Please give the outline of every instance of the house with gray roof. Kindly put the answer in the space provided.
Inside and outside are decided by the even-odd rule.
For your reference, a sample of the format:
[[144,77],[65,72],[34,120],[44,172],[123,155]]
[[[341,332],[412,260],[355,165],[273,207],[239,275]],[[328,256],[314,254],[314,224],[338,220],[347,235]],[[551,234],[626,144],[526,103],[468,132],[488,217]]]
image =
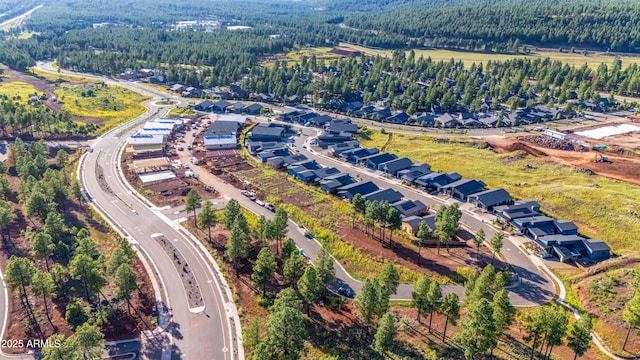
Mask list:
[[250,141],[280,141],[284,138],[285,132],[288,130],[283,126],[273,123],[265,124],[261,123],[251,129],[250,135],[248,137]]
[[335,194],[340,187],[351,184],[355,183],[356,181],[350,174],[346,173],[337,173],[339,174],[334,174],[326,177],[320,180],[319,185],[320,189],[325,192],[329,194]]
[[469,195],[482,191],[486,186],[482,181],[473,179],[462,179],[441,187],[440,190],[443,194],[449,195],[458,200],[465,201]]
[[422,215],[428,211],[428,206],[418,200],[402,200],[390,205],[395,208],[400,212],[403,217],[418,215]]
[[426,216],[410,216],[403,219],[402,224],[402,229],[410,235],[415,236],[419,229],[420,223],[424,221],[431,230],[432,231],[436,231],[435,220],[435,215],[428,215]]
[[376,148],[355,148],[357,149],[349,150],[345,151],[340,154],[341,159],[349,162],[358,163],[362,160],[360,159],[379,153],[379,150]]
[[510,222],[510,221],[521,218],[543,215],[540,211],[540,205],[536,201],[530,200],[518,200],[512,205],[503,205],[494,207],[493,211],[495,215],[504,219]]
[[379,164],[377,169],[384,172],[389,175],[394,176],[392,177],[397,177],[397,173],[402,170],[410,168],[414,164],[410,159],[405,157],[406,158],[400,158],[389,161]]
[[409,185],[413,185],[414,181],[418,178],[425,175],[431,173],[431,167],[429,164],[425,164],[421,163],[422,164],[413,164],[410,168],[402,170],[398,172],[397,177],[401,179],[405,184]]
[[335,120],[331,121],[325,125],[325,129],[328,133],[335,134],[339,134],[344,132],[354,134],[358,132],[358,126],[350,122],[352,121],[348,119],[346,120]]
[[459,180],[462,178],[460,174],[454,172],[446,173],[437,172],[433,172],[417,178],[413,183],[421,187],[425,190],[429,192],[434,190],[438,190],[442,187]]
[[357,193],[363,196],[374,192],[380,189],[376,184],[370,181],[362,181],[343,186],[337,189],[338,196],[351,200]]
[[389,203],[389,204],[398,202],[403,198],[403,194],[393,189],[389,188],[385,189],[381,189],[370,193],[363,196],[366,201],[372,201],[370,202],[376,201],[381,202],[383,201]]
[[501,188],[492,189],[479,192],[468,196],[468,202],[475,204],[478,207],[486,210],[490,210],[497,206],[511,204],[513,200],[509,193],[505,190]]
[[339,174],[340,172],[337,168],[333,167],[324,167],[326,168],[321,168],[313,171],[316,177],[316,178],[321,180],[333,175]]
[[335,144],[328,147],[328,150],[331,155],[335,157],[338,157],[342,152],[358,148],[360,144],[356,141],[347,141],[347,142]]
[[397,157],[396,155],[388,153],[380,153],[365,157],[360,159],[360,163],[364,165],[368,168],[373,170],[377,170],[379,165],[386,162],[396,159]]

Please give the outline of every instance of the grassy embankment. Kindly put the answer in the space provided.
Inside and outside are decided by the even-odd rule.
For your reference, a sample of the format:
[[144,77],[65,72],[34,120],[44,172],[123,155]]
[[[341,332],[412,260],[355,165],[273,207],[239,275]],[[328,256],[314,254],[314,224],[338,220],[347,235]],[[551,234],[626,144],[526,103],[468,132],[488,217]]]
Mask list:
[[[351,211],[350,205],[320,191],[290,178],[284,179],[285,174],[263,166],[259,166],[254,169],[238,173],[237,175],[250,181],[258,193],[267,194],[267,201],[284,207],[292,220],[305,226],[318,240],[327,245],[331,252],[343,265],[348,272],[356,278],[363,279],[377,275],[386,259],[367,254],[356,247],[343,241],[338,234],[339,230],[338,226],[349,220]],[[410,283],[417,279],[418,274],[414,271],[402,266],[398,266],[401,282]],[[289,201],[282,200],[288,198],[306,199],[300,206],[294,205]],[[397,231],[393,238],[400,242],[400,235]]]
[[[522,152],[517,152],[506,154],[497,154],[488,149],[478,149],[476,141],[468,139],[451,139],[451,143],[447,144],[436,143],[432,137],[395,134],[385,150],[400,156],[406,156],[417,162],[427,162],[436,170],[458,172],[467,178],[481,179],[491,188],[503,187],[517,199],[534,199],[540,202],[544,211],[558,218],[573,220],[578,225],[582,234],[607,241],[616,253],[631,252],[640,252],[640,243],[631,234],[640,234],[640,187],[599,176],[592,176],[576,172],[572,167],[537,158]],[[369,130],[361,142],[363,147],[382,147],[387,142],[388,136],[382,135],[377,131]]]

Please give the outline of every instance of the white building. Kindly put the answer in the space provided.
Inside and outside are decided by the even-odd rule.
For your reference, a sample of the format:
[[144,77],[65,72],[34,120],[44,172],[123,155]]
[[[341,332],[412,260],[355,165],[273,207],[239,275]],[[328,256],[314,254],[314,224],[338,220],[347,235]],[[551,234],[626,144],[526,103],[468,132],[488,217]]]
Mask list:
[[219,136],[204,136],[203,141],[204,145],[207,150],[232,149],[237,148],[238,144],[237,140],[235,135],[223,135]]
[[129,138],[128,144],[134,152],[140,153],[147,152],[162,152],[164,148],[165,140],[165,136],[161,135],[134,135]]

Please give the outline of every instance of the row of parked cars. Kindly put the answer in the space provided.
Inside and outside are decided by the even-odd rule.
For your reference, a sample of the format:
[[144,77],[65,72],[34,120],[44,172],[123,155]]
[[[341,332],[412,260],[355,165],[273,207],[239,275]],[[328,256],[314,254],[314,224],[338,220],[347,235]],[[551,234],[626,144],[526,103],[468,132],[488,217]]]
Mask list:
[[254,193],[247,190],[241,190],[241,194],[245,196],[256,203],[257,204],[264,207],[268,210],[272,212],[275,212],[275,208],[272,204],[259,200],[256,198]]

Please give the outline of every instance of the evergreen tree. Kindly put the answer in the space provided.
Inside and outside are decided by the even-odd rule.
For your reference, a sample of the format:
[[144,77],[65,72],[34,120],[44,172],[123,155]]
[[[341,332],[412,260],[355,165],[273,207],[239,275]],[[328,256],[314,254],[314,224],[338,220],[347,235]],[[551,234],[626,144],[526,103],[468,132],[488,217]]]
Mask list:
[[8,288],[11,290],[19,289],[20,296],[25,298],[28,308],[29,304],[26,287],[32,283],[33,276],[36,273],[36,269],[33,263],[29,259],[12,255],[6,267],[4,279]]
[[115,275],[116,297],[122,300],[126,300],[128,309],[130,313],[130,305],[131,293],[138,288],[136,280],[136,275],[129,264],[123,262],[117,269]]
[[589,348],[592,337],[591,335],[592,323],[591,317],[586,314],[580,317],[574,324],[572,328],[568,337],[567,346],[573,350],[575,354],[574,359],[575,360],[580,356],[584,355]]
[[226,229],[231,229],[238,214],[240,214],[240,206],[236,199],[232,199],[228,201],[228,202],[225,208],[223,219],[222,223]]
[[[287,260],[286,260],[283,271],[284,280],[291,285],[296,284],[303,274],[305,270],[304,265],[302,258],[300,254],[296,252],[292,252]],[[322,282],[318,276],[321,288],[323,286]]]
[[496,253],[500,254],[503,245],[504,243],[504,236],[501,232],[496,232],[496,234],[491,238],[490,243],[493,250],[492,263],[492,265],[495,258]]
[[274,312],[285,307],[290,307],[298,311],[302,311],[304,306],[303,302],[300,297],[297,291],[291,288],[287,288],[282,290],[277,294],[273,304],[270,308],[270,311]]
[[257,245],[260,249],[266,245],[267,234],[268,228],[268,220],[262,214],[258,219],[255,226],[254,225],[253,235],[257,242]]
[[395,294],[397,293],[397,288],[400,282],[400,278],[395,265],[390,262],[386,262],[378,276],[378,280],[386,286],[390,293]]
[[[513,322],[515,314],[515,308],[511,304],[509,300],[507,291],[505,289],[501,289],[495,293],[492,304],[494,323],[495,323],[496,339],[498,339],[509,327]],[[493,348],[491,350],[493,353]]]
[[54,254],[55,246],[50,235],[43,232],[39,232],[31,235],[30,237],[30,241],[34,258],[39,259],[45,259],[46,268],[49,272],[49,257]]
[[323,286],[323,292],[325,287],[331,283],[335,280],[335,271],[334,266],[333,259],[329,253],[324,245],[322,245],[319,250],[315,261],[315,265],[317,272],[318,278]]
[[448,324],[456,325],[458,320],[460,317],[460,306],[459,297],[454,293],[452,292],[447,294],[439,309],[439,310],[446,318],[442,340],[444,344],[446,341],[446,333]]
[[457,336],[457,340],[465,349],[465,359],[473,359],[477,353],[483,353],[496,346],[495,327],[493,316],[493,310],[490,303],[487,299],[482,298],[478,301],[470,305],[468,316],[461,322],[462,332]]
[[428,297],[431,280],[425,275],[423,273],[417,280],[414,285],[414,289],[412,293],[413,303],[417,310],[417,319],[420,323],[420,317],[423,312],[427,310]]
[[374,349],[379,353],[384,354],[390,350],[394,342],[394,338],[396,330],[395,323],[395,316],[391,313],[387,311],[382,317],[375,335],[374,345]]
[[473,241],[477,248],[476,259],[480,260],[479,259],[479,252],[480,248],[484,242],[485,240],[485,233],[483,229],[480,229],[475,235]]
[[421,221],[419,225],[418,231],[416,235],[418,239],[418,245],[419,251],[418,253],[419,259],[420,264],[422,259],[421,254],[421,250],[424,245],[424,242],[430,237],[432,232],[430,228],[426,222],[425,221]]
[[351,201],[352,209],[352,227],[355,227],[355,219],[357,214],[359,214],[364,215],[364,214],[366,210],[366,204],[365,200],[362,196],[362,195],[358,193],[358,194],[355,195]]
[[77,340],[78,349],[86,359],[100,359],[102,356],[104,345],[104,335],[97,326],[86,322],[77,328],[75,336]]
[[42,297],[46,316],[50,323],[51,321],[50,315],[48,310],[47,299],[53,296],[55,289],[55,285],[50,274],[48,272],[44,272],[36,270],[33,276],[32,281],[32,290],[34,295]]
[[435,281],[430,284],[428,293],[427,294],[427,301],[425,305],[425,310],[429,312],[430,317],[429,318],[429,332],[431,333],[432,328],[432,324],[433,312],[439,310],[440,306],[440,301],[442,297],[442,292],[441,287],[438,281]]
[[84,254],[79,254],[74,256],[69,264],[70,275],[75,279],[81,280],[85,289],[86,300],[90,300],[90,290],[94,290],[99,291],[106,283],[106,279],[101,273],[95,260]]
[[239,277],[239,261],[246,258],[248,255],[248,234],[243,231],[241,223],[240,216],[237,216],[232,226],[230,235],[227,241],[226,250],[224,254],[228,261],[232,262],[236,273],[236,276]]
[[296,244],[292,238],[287,238],[282,247],[281,254],[281,258],[285,260],[289,259],[292,253],[298,253]]
[[202,203],[202,199],[197,190],[191,189],[187,194],[184,200],[185,204],[185,210],[188,214],[188,212],[193,211],[194,221],[194,226],[198,227],[197,226],[196,210],[201,207]]
[[304,350],[304,343],[308,336],[306,331],[302,314],[298,311],[290,307],[286,307],[270,313],[267,324],[267,337],[262,346],[259,345],[256,350],[257,353],[264,353],[262,358],[269,359],[298,360],[301,354]]
[[315,268],[311,266],[307,267],[302,276],[298,282],[298,290],[306,305],[307,315],[309,315],[310,307],[311,304],[315,303],[319,296],[322,288],[316,272]]
[[[77,340],[75,336],[65,339],[65,336],[61,334],[55,334],[47,338],[48,344],[54,344],[54,346],[46,346],[42,348],[42,353],[44,356],[41,360],[84,360],[82,354],[78,350]],[[55,345],[59,344],[59,346]]]
[[253,268],[253,272],[251,277],[255,285],[262,288],[263,298],[266,294],[266,287],[267,285],[273,277],[273,274],[276,269],[277,265],[275,260],[269,249],[265,247],[266,248],[262,248],[258,255],[256,262]]
[[197,219],[200,227],[207,228],[208,232],[208,240],[211,244],[212,241],[211,234],[211,228],[217,224],[217,217],[214,209],[210,200],[203,203],[202,209]]

